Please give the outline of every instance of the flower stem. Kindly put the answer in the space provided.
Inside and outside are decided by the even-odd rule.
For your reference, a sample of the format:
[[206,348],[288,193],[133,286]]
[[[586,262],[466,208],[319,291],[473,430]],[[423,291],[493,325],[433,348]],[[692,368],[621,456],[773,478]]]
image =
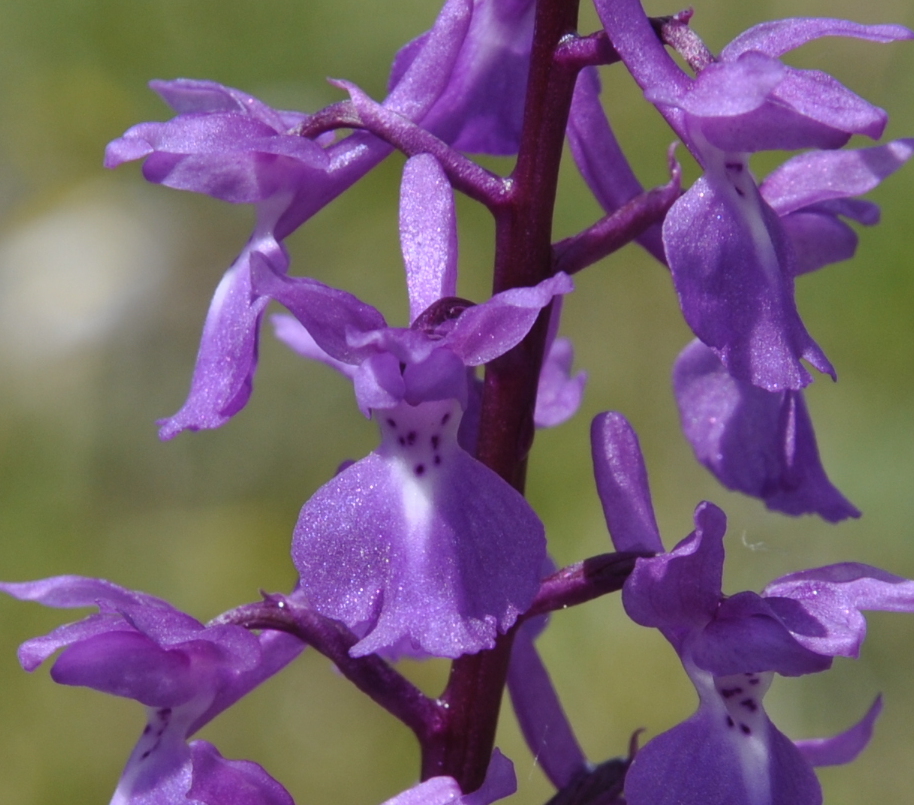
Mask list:
[[[496,211],[496,245],[493,292],[536,284],[553,274],[552,220],[565,132],[578,67],[556,59],[556,52],[564,38],[576,33],[579,0],[538,0],[520,148],[516,166],[510,178],[509,201]],[[453,662],[449,682],[441,700],[446,712],[442,729],[423,745],[422,777],[446,774],[455,778],[465,793],[476,790],[484,780],[495,738],[502,694],[505,685],[513,635],[499,635],[493,649],[462,657]],[[527,456],[534,437],[533,414],[549,316],[547,308],[523,342],[487,367],[477,452],[477,458],[523,493]]]

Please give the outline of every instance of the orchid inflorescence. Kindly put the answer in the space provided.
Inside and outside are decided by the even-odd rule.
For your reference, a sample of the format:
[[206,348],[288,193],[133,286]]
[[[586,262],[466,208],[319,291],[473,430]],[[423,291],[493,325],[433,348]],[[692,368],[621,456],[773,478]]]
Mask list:
[[[661,541],[637,435],[621,412],[600,413],[591,428],[593,472],[614,551],[556,571],[549,558],[545,527],[524,496],[525,471],[536,428],[557,427],[577,413],[586,377],[572,372],[572,344],[559,335],[562,296],[573,293],[572,276],[634,240],[668,269],[693,340],[673,366],[673,386],[685,435],[699,460],[723,484],[788,515],[813,514],[832,522],[861,515],[825,474],[802,390],[813,380],[806,364],[834,378],[836,371],[801,319],[794,298],[794,277],[853,256],[858,238],[846,220],[875,225],[879,208],[862,198],[914,154],[914,138],[858,149],[843,149],[853,135],[879,139],[888,117],[827,74],[782,64],[783,54],[820,37],[850,37],[883,44],[914,38],[906,27],[804,17],[759,23],[713,55],[690,26],[691,11],[649,19],[637,0],[594,0],[602,29],[579,35],[576,0],[447,0],[431,30],[404,46],[393,60],[387,96],[380,102],[345,80],[333,82],[348,98],[311,114],[276,110],[238,90],[202,80],[155,81],[151,86],[177,113],[170,121],[138,124],[107,146],[106,167],[140,159],[149,181],[255,207],[255,231],[214,292],[185,404],[160,424],[160,438],[222,426],[244,408],[253,390],[261,325],[271,300],[289,311],[270,319],[277,338],[306,359],[322,362],[351,380],[359,412],[377,422],[381,441],[368,456],[346,464],[303,504],[290,547],[299,582],[289,594],[269,593],[202,623],[163,600],[103,580],[72,576],[0,584],[6,594],[49,606],[98,610],[20,646],[19,661],[29,672],[57,653],[52,679],[137,700],[147,707],[147,722],[113,795],[116,805],[291,805],[292,796],[257,763],[228,759],[193,733],[310,648],[324,654],[348,680],[414,731],[421,751],[421,781],[385,805],[486,805],[516,792],[513,765],[494,745],[501,696],[507,687],[521,730],[563,805],[814,805],[823,799],[813,767],[848,762],[865,749],[882,705],[878,697],[860,721],[832,738],[792,742],[769,720],[762,701],[774,675],[796,676],[826,671],[836,657],[857,657],[865,634],[864,610],[914,611],[914,582],[863,564],[841,563],[788,574],[756,592],[722,593],[726,515],[710,501],[696,506],[693,532],[667,552]],[[694,715],[617,759],[592,764],[581,749],[534,643],[551,612],[619,591],[625,611],[636,624],[659,630],[676,652],[700,700]],[[404,155],[399,224],[409,310],[406,326],[392,326],[375,307],[315,279],[292,275],[284,240],[395,151]],[[686,191],[671,148],[668,183],[645,190],[613,135],[601,98],[599,68],[627,69],[703,172]],[[496,225],[492,296],[477,302],[459,298],[455,190],[488,208]],[[579,171],[606,215],[580,233],[554,243],[551,224],[565,137]],[[426,696],[396,670],[402,657],[452,659],[449,683],[439,698]],[[798,151],[759,183],[749,168],[752,153]],[[516,156],[510,176],[497,175],[467,154]]]

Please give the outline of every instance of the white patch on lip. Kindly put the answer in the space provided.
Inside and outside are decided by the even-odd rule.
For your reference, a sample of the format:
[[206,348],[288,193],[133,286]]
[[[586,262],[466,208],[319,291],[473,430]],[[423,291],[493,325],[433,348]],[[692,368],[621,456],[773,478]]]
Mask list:
[[457,430],[463,413],[456,399],[421,403],[418,407],[402,403],[394,408],[373,411],[381,431],[382,441],[378,451],[391,465],[401,496],[403,515],[409,534],[420,538],[427,530],[434,511],[434,500],[440,479],[448,467],[451,454],[460,447],[457,443]]
[[747,797],[747,805],[771,805],[771,786],[770,723],[761,702],[773,679],[773,672],[739,674],[717,677],[699,668],[683,656],[683,665],[699,694],[703,707],[710,711],[711,717],[738,759]]
[[768,805],[771,801],[770,758],[769,747],[769,722],[762,704],[762,698],[770,686],[773,676],[772,672],[759,673],[746,673],[714,678],[714,686],[726,713],[725,721],[729,737],[737,752],[740,761],[742,773],[751,805]]

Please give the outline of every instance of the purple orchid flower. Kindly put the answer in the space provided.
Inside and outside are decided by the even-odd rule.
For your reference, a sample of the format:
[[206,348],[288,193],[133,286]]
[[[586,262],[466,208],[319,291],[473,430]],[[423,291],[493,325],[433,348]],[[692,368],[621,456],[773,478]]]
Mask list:
[[[145,157],[144,174],[148,180],[180,189],[202,192],[234,203],[253,203],[257,210],[257,223],[252,238],[218,285],[206,320],[188,399],[176,414],[161,421],[160,437],[166,440],[185,430],[219,427],[243,408],[250,395],[256,366],[259,327],[266,301],[251,292],[250,273],[253,262],[261,259],[283,274],[290,263],[281,241],[375,166],[392,150],[386,143],[363,131],[336,142],[323,137],[314,142],[297,134],[310,117],[300,113],[275,111],[251,96],[213,82],[183,80],[151,83],[153,88],[180,114],[170,122],[138,124],[108,146],[104,163],[108,168]],[[414,122],[423,122],[458,147],[481,152],[502,153],[516,152],[523,98],[513,81],[525,73],[532,39],[532,1],[515,0],[448,0],[431,30],[401,50],[394,62],[390,91],[382,107]]]
[[456,298],[456,241],[452,191],[437,161],[427,154],[410,159],[403,174],[401,234],[409,290],[411,327],[389,328],[380,312],[350,295],[310,279],[284,277],[263,263],[255,274],[256,292],[280,301],[298,320],[281,319],[277,335],[300,354],[328,363],[352,379],[360,410],[377,419],[382,443],[372,454],[346,468],[305,503],[294,533],[292,553],[308,603],[322,614],[342,621],[363,638],[351,651],[354,657],[376,652],[454,657],[493,646],[496,633],[506,631],[530,603],[537,589],[545,550],[543,526],[520,494],[462,448],[456,435],[471,389],[470,369],[493,360],[519,343],[554,296],[571,290],[570,278],[559,274],[536,287],[508,290],[477,306]]
[[[670,552],[639,559],[623,590],[623,606],[635,623],[659,629],[675,649],[699,696],[698,710],[689,719],[648,742],[636,755],[626,777],[625,796],[630,805],[819,805],[822,794],[812,766],[849,762],[866,746],[881,707],[879,698],[856,726],[833,738],[792,743],[769,721],[761,701],[775,673],[792,677],[828,669],[834,656],[857,657],[866,629],[861,609],[914,612],[914,583],[865,565],[841,564],[788,575],[770,584],[760,595],[749,591],[726,597],[721,591],[726,517],[714,504],[702,503],[695,511],[695,531]],[[614,544],[620,550],[660,548],[643,461],[633,430],[621,415],[609,413],[596,418],[593,428],[597,481]]]
[[59,608],[98,607],[98,613],[25,642],[18,651],[23,669],[32,671],[59,649],[64,649],[51,668],[51,677],[60,684],[77,685],[136,700],[146,706],[148,722],[125,767],[111,803],[115,805],[293,805],[290,795],[255,762],[227,760],[207,741],[187,741],[188,737],[262,682],[283,668],[303,650],[301,641],[281,632],[264,632],[258,636],[235,625],[205,626],[162,600],[143,593],[127,590],[108,581],[74,576],[62,576],[32,582],[0,583],[0,590],[17,598]]
[[512,762],[496,748],[493,752],[484,782],[480,788],[468,794],[463,794],[457,782],[451,777],[445,776],[433,777],[386,801],[383,805],[489,805],[514,793],[518,787]]
[[[825,36],[847,36],[883,43],[914,37],[906,27],[890,25],[866,26],[841,20],[819,19],[782,20],[757,26],[738,37],[693,79],[674,63],[653,32],[637,0],[597,0],[597,9],[613,44],[630,71],[706,171],[671,209],[662,227],[665,250],[685,318],[696,335],[716,352],[736,379],[773,391],[802,388],[812,380],[801,360],[834,377],[834,368],[804,327],[794,304],[793,277],[823,263],[822,227],[839,223],[834,218],[818,224],[815,241],[819,252],[812,261],[796,253],[769,196],[762,196],[749,171],[749,154],[763,149],[840,148],[855,133],[878,139],[885,127],[886,115],[823,73],[786,67],[777,57],[811,40]],[[856,188],[838,196],[809,168],[792,174],[811,204],[860,193]],[[841,156],[821,154],[812,158],[831,173],[839,171]],[[854,206],[845,204],[840,213],[857,217]],[[791,222],[794,236],[799,237],[800,218]],[[828,205],[815,212],[837,212]],[[889,173],[876,170],[879,180]]]
[[707,467],[725,487],[763,499],[767,508],[793,515],[815,513],[831,522],[861,516],[859,512],[829,481],[822,466],[811,421],[801,391],[769,392],[733,378],[711,350],[696,340],[681,353],[674,366],[673,381],[683,429],[699,461]]

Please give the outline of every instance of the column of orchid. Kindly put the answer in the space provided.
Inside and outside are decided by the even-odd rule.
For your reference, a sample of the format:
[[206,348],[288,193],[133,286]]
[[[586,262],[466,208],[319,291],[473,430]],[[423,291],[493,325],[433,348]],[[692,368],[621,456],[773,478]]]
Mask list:
[[[378,423],[378,448],[342,468],[303,505],[290,550],[301,581],[293,591],[237,607],[204,624],[159,599],[101,580],[70,576],[0,585],[8,595],[54,607],[94,607],[98,612],[22,644],[20,662],[30,671],[59,651],[51,672],[53,680],[135,699],[147,707],[147,722],[113,795],[117,805],[290,805],[292,798],[259,764],[226,758],[193,733],[311,646],[332,661],[347,679],[414,731],[421,753],[420,782],[387,805],[485,805],[515,793],[513,766],[494,746],[502,694],[507,686],[525,737],[564,805],[774,805],[814,805],[822,799],[813,766],[853,760],[870,738],[881,702],[840,736],[794,743],[769,722],[762,700],[774,674],[794,676],[827,670],[835,656],[857,656],[865,632],[862,609],[914,611],[914,583],[866,565],[847,563],[793,573],[756,592],[725,596],[721,589],[726,516],[709,501],[695,510],[695,530],[668,553],[660,540],[637,437],[622,413],[606,412],[593,420],[591,460],[614,551],[556,571],[549,561],[545,528],[524,497],[524,478],[536,428],[557,426],[576,413],[585,377],[571,374],[572,346],[558,335],[562,296],[573,292],[572,275],[635,240],[668,269],[695,341],[684,349],[672,372],[684,431],[698,459],[724,484],[789,515],[813,513],[833,522],[860,515],[824,474],[801,390],[813,380],[803,362],[834,377],[834,368],[798,317],[793,278],[854,254],[857,236],[844,219],[875,224],[876,206],[860,198],[912,156],[914,139],[842,151],[853,134],[879,139],[887,116],[826,74],[787,67],[779,57],[815,37],[844,36],[885,43],[914,38],[907,28],[824,19],[763,22],[712,55],[689,26],[690,12],[651,20],[635,0],[594,0],[602,29],[578,33],[578,0],[447,0],[431,30],[404,46],[393,60],[387,97],[377,102],[352,83],[335,82],[348,98],[311,114],[275,110],[240,91],[202,80],[153,81],[152,87],[178,113],[170,122],[138,124],[108,146],[107,167],[142,158],[147,180],[256,207],[255,231],[212,297],[187,402],[159,425],[162,439],[227,424],[252,394],[261,324],[271,300],[289,312],[271,317],[275,336],[307,359],[320,361],[351,379],[359,411]],[[620,759],[592,764],[581,750],[534,645],[549,612],[621,590],[625,610],[636,623],[659,629],[676,651],[700,699],[695,715]],[[405,326],[390,326],[378,310],[349,293],[291,273],[283,240],[395,151],[404,156],[399,222],[410,317]],[[628,69],[704,172],[684,193],[671,149],[668,184],[645,191],[630,168],[604,113],[598,70]],[[492,295],[483,301],[458,298],[455,190],[488,208],[496,224]],[[606,215],[560,243],[550,232],[565,138],[578,167]],[[403,656],[453,660],[446,690],[428,698],[395,670]],[[750,155],[761,150],[801,150],[759,184],[749,170]],[[495,175],[471,159],[476,153],[516,156],[510,176]]]

